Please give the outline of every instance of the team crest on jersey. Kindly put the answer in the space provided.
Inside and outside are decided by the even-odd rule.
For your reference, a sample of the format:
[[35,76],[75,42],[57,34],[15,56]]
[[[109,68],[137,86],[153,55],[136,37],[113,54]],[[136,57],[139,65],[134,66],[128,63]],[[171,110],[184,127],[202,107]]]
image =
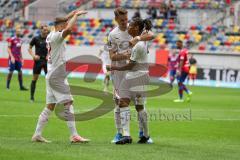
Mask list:
[[129,47],[129,41],[124,41],[120,43],[119,48],[122,49],[128,49]]

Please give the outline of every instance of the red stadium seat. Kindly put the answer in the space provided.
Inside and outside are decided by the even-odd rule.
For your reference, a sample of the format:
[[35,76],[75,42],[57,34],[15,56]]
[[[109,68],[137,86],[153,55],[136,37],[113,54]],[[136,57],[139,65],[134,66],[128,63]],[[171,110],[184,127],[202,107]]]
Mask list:
[[200,45],[198,49],[201,51],[202,51],[206,50],[206,46],[204,45]]

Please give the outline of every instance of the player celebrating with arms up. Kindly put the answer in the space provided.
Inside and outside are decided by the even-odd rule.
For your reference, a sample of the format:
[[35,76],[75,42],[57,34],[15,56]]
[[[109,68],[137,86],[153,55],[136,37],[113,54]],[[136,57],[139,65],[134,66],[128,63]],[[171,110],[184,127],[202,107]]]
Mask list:
[[[34,95],[37,81],[42,69],[44,70],[45,74],[47,74],[47,57],[48,51],[47,49],[46,38],[49,32],[48,26],[47,25],[43,25],[42,27],[41,25],[41,33],[40,35],[33,38],[30,43],[28,51],[31,56],[32,56],[34,61],[33,74],[33,78],[31,84],[30,97],[30,99],[33,103],[34,99]],[[35,55],[32,50],[33,46],[35,46]]]
[[[121,126],[123,130],[123,136],[120,140],[115,143],[120,144],[132,143],[132,139],[130,135],[130,110],[129,106],[131,98],[135,103],[135,104],[139,109],[138,113],[140,114],[139,121],[142,125],[143,129],[143,135],[137,143],[147,143],[150,138],[148,128],[147,113],[144,106],[145,99],[144,90],[144,86],[148,83],[149,79],[148,71],[147,58],[148,51],[147,42],[140,41],[132,48],[130,60],[128,64],[122,66],[118,66],[114,65],[108,66],[108,70],[112,70],[123,71],[130,70],[124,77],[120,84],[119,91],[119,95],[120,99],[119,101]],[[128,33],[134,38],[142,34],[143,30],[147,31],[151,29],[152,25],[150,20],[143,20],[139,18],[135,18],[130,24],[128,28]]]
[[184,82],[187,77],[189,73],[189,65],[188,54],[188,50],[185,48],[183,48],[183,42],[180,40],[179,39],[176,43],[178,50],[179,48],[178,61],[177,77],[178,83],[178,87],[179,99],[174,100],[174,102],[184,102],[183,97],[183,92],[184,90],[187,94],[187,101],[190,101],[191,99],[192,92],[189,90],[187,88],[184,84]]
[[70,139],[71,143],[77,143],[88,142],[89,140],[79,136],[75,126],[75,118],[73,112],[73,100],[67,80],[65,76],[67,75],[66,67],[65,50],[65,43],[64,39],[70,34],[77,20],[78,16],[88,13],[85,11],[74,11],[65,18],[56,18],[55,23],[55,31],[50,32],[46,40],[49,48],[48,71],[46,78],[46,87],[47,91],[46,100],[47,107],[43,110],[39,117],[35,132],[32,138],[32,141],[37,142],[50,142],[42,137],[42,132],[43,128],[46,124],[51,113],[55,108],[55,104],[64,104],[64,109],[63,116],[67,118],[67,124],[71,134]]

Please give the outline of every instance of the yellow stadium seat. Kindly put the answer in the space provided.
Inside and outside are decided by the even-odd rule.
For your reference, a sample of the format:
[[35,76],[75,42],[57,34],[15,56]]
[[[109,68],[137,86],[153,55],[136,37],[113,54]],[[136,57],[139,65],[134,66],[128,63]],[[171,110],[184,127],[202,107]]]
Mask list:
[[238,26],[234,26],[233,31],[234,32],[236,33],[239,32],[239,27]]
[[161,38],[163,39],[160,39],[159,43],[160,45],[165,44],[166,40],[167,39]]
[[214,40],[214,46],[219,46],[220,45],[220,41],[216,40],[215,42]]
[[41,27],[41,22],[39,21],[36,22],[36,27],[39,28]]
[[234,49],[234,51],[239,52],[240,52],[240,46],[236,46]]

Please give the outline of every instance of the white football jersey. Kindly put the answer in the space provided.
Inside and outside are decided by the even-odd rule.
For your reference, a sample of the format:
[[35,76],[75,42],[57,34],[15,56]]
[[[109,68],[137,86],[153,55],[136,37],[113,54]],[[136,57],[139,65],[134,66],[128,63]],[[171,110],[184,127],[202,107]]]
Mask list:
[[[128,34],[128,33],[127,29],[126,31],[121,31],[118,26],[114,28],[109,34],[108,40],[109,46],[109,47],[115,51],[119,54],[126,52],[128,49],[129,51],[129,42],[132,38],[132,36]],[[115,64],[115,65],[122,66],[120,65],[126,64],[126,60],[122,60],[124,61],[117,61],[119,62],[113,61]]]
[[146,42],[141,41],[137,43],[133,48],[131,54],[130,60],[134,61],[138,63],[147,63],[148,61],[148,47]]
[[148,73],[148,63],[147,65],[148,59],[148,49],[147,42],[145,42],[141,41],[137,43],[132,49],[130,60],[137,62],[136,63],[136,64],[131,71],[128,72],[126,76],[128,78],[134,78],[139,77],[143,75]]
[[65,52],[66,48],[66,44],[62,35],[63,32],[57,31],[58,32],[54,31],[50,32],[46,39],[47,44],[48,48],[48,70],[50,71],[55,68],[65,63],[66,61]]

